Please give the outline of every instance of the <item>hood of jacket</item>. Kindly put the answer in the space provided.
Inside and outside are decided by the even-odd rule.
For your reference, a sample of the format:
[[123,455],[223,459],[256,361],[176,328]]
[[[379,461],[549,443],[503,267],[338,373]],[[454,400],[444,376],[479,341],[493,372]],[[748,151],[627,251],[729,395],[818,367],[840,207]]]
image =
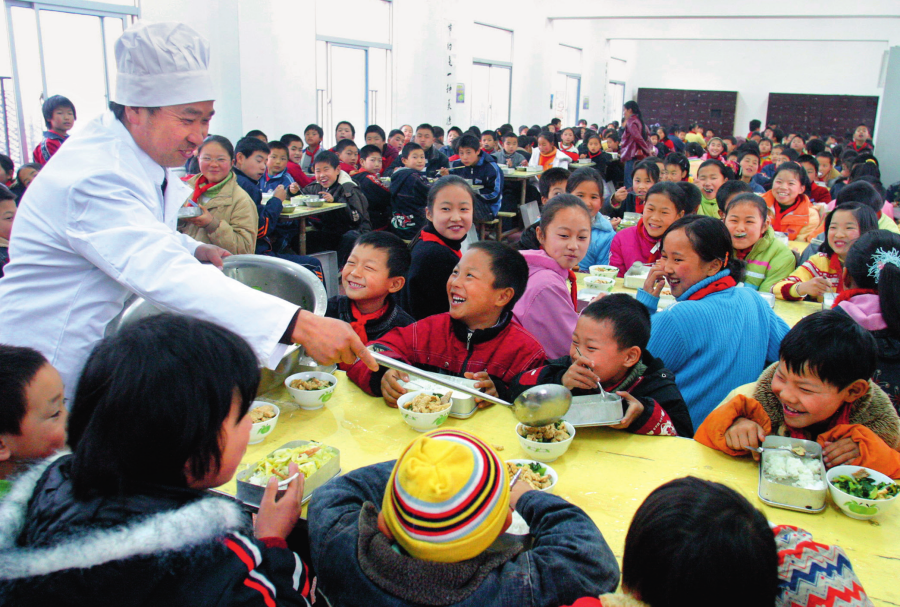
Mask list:
[[595,229],[606,232],[613,232],[615,231],[611,223],[607,217],[602,214],[603,213],[598,212],[594,218],[592,225],[592,229]]
[[398,189],[409,180],[425,175],[424,171],[418,171],[407,167],[403,167],[394,171],[391,177],[391,190],[395,191]]
[[551,271],[568,280],[568,271],[564,269],[542,249],[536,250],[525,250],[520,252],[528,264],[529,268],[529,277],[540,271],[545,270]]
[[851,318],[868,331],[879,331],[887,328],[887,324],[882,316],[879,295],[875,294],[860,294],[839,303],[838,306],[846,312]]

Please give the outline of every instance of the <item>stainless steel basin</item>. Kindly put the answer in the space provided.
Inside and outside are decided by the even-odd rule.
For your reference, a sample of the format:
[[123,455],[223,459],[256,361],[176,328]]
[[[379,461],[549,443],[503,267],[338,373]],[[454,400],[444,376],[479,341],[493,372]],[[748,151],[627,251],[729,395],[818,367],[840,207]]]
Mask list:
[[[327,297],[325,289],[321,282],[313,273],[299,265],[273,257],[254,255],[237,255],[225,258],[223,272],[227,276],[253,288],[293,303],[320,316],[324,316],[327,304]],[[122,311],[107,326],[106,335],[114,334],[127,325],[147,317],[162,313],[162,309],[136,295],[127,301]],[[261,368],[260,394],[282,384],[287,376],[297,372],[298,360],[302,354],[302,347],[294,347],[288,351],[275,370]],[[214,316],[208,319],[214,321]]]

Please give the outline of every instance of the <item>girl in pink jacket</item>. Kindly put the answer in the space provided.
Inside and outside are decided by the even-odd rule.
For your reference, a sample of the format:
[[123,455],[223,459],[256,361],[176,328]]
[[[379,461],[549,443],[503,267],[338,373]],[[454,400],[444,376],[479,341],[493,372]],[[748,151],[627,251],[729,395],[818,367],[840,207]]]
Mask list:
[[591,217],[588,208],[578,197],[570,194],[558,194],[544,207],[536,233],[542,249],[521,251],[529,266],[528,286],[513,309],[514,319],[533,335],[542,346],[548,359],[555,359],[568,354],[572,335],[578,318],[576,277],[573,270],[587,253],[591,236]]

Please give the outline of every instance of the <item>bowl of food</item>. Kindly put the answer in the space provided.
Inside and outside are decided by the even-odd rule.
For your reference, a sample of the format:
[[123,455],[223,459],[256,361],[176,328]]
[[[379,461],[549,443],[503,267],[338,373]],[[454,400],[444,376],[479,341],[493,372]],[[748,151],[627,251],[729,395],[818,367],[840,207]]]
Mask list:
[[859,466],[847,465],[840,465],[832,468],[827,472],[826,477],[832,500],[848,517],[860,520],[867,520],[884,513],[892,507],[900,494],[900,486],[889,477],[875,470]]
[[256,444],[262,442],[274,429],[277,423],[280,413],[280,409],[274,404],[263,401],[253,401],[249,412],[252,422],[249,444]]
[[575,435],[575,428],[568,422],[561,420],[545,426],[535,427],[518,423],[516,427],[516,435],[523,450],[532,458],[538,461],[546,463],[553,462],[565,453],[570,446]]
[[670,287],[666,287],[661,290],[659,298],[658,309],[661,310],[665,309],[676,302],[676,298],[672,295]]
[[615,279],[602,276],[592,276],[594,275],[585,277],[584,281],[585,285],[591,288],[594,288],[607,293],[612,291],[615,285]]
[[300,472],[305,478],[303,503],[307,503],[316,489],[340,473],[340,452],[336,448],[313,441],[295,440],[283,445],[260,460],[237,474],[237,488],[236,497],[249,505],[258,507],[262,500],[269,477],[276,476],[281,482],[289,479],[289,464],[296,463]]
[[523,166],[520,166],[515,168],[516,172],[524,173],[527,172],[528,168]]
[[642,288],[652,267],[651,265],[636,262],[626,271],[623,283],[626,288],[634,289],[638,289]]
[[759,474],[758,497],[766,504],[777,507],[805,512],[820,512],[824,510],[827,492],[821,446],[812,441],[769,435],[764,441]]
[[593,276],[600,276],[610,278],[615,278],[618,274],[619,269],[615,266],[609,265],[593,265],[589,267],[589,273]]
[[398,409],[404,421],[413,429],[419,432],[424,432],[435,429],[442,425],[449,416],[452,403],[449,398],[443,400],[441,395],[430,391],[420,390],[406,393],[398,399]]
[[291,375],[284,380],[284,385],[301,409],[312,410],[322,408],[327,401],[332,397],[337,381],[335,376],[327,373],[319,372],[304,372]]
[[525,482],[535,489],[541,491],[551,493],[558,481],[558,474],[548,465],[537,461],[526,459],[514,459],[505,461],[510,481],[521,468],[522,471],[518,479]]

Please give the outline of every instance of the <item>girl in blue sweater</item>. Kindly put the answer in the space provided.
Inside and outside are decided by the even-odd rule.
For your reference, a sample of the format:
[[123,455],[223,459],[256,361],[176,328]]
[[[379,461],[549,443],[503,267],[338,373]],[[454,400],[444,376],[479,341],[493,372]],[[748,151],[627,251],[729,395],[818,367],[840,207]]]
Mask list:
[[603,204],[603,188],[601,175],[593,168],[586,167],[577,170],[569,177],[566,186],[566,192],[574,195],[582,200],[589,209],[591,216],[591,238],[587,253],[579,265],[582,272],[587,272],[591,265],[604,265],[609,264],[610,247],[616,233],[610,221],[599,212]]
[[[651,312],[652,330],[648,348],[676,375],[676,382],[683,395],[695,427],[699,427],[709,413],[732,389],[754,380],[768,364],[778,360],[779,344],[789,328],[756,292],[737,286],[743,277],[743,262],[734,258],[729,232],[721,221],[700,215],[689,215],[673,223],[663,235],[661,258],[654,265],[637,297]],[[660,294],[666,283],[677,301],[662,312],[656,313]]]

